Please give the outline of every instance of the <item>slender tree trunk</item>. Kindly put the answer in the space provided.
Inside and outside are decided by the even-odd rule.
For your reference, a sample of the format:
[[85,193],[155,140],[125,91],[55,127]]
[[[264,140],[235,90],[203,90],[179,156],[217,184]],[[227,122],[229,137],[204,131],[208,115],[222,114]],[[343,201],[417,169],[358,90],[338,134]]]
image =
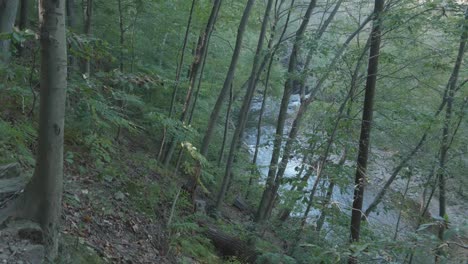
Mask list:
[[[297,112],[290,130],[287,142],[283,152],[283,157],[279,166],[278,164],[278,171],[272,180],[273,184],[269,185],[267,180],[267,185],[263,194],[259,209],[263,207],[262,212],[262,217],[267,219],[269,209],[275,196],[277,195],[276,191],[279,189],[279,185],[284,174],[284,170],[281,168],[286,168],[289,161],[290,152],[292,149],[292,145],[298,133],[303,117],[306,112],[308,107],[314,100],[316,95],[320,90],[325,81],[343,53],[349,44],[354,38],[364,27],[370,20],[370,16],[362,22],[358,29],[349,36],[341,47],[336,53],[326,72],[317,83],[307,99],[302,98],[300,107]],[[281,147],[281,144],[273,147]],[[281,150],[277,149],[278,153]]]
[[[397,222],[395,227],[395,231],[393,239],[394,240],[396,241],[398,237],[400,222],[401,222],[402,208],[400,208],[398,217]],[[408,174],[407,184],[406,184],[404,192],[402,196],[402,201],[404,201],[406,200],[406,196],[408,191],[411,180],[412,173],[410,170]]]
[[[193,14],[195,9],[196,0],[192,0],[192,2],[190,10],[185,33],[182,46],[180,60],[177,67],[176,72],[175,83],[171,99],[170,107],[169,112],[169,118],[173,117],[178,91],[181,74],[184,63],[186,49],[189,37],[190,30],[193,18]],[[174,151],[175,151],[175,144],[172,145],[170,144],[164,157],[163,163],[166,168],[169,165]],[[164,128],[164,133],[162,142],[160,148],[160,153],[162,153],[165,145],[165,141],[167,137],[166,132],[167,134],[166,128]]]
[[119,70],[124,73],[124,52],[125,36],[124,19],[123,9],[122,4],[122,0],[117,0],[119,17]]
[[290,58],[288,68],[288,77],[285,83],[283,96],[282,98],[279,115],[278,115],[272,156],[265,189],[254,221],[259,222],[265,220],[269,202],[274,200],[275,194],[272,192],[276,174],[282,140],[285,124],[288,105],[293,89],[293,78],[294,74],[297,70],[297,61],[301,49],[303,37],[313,11],[316,5],[317,0],[311,0],[300,26],[296,32],[296,36]]
[[52,262],[57,255],[57,240],[61,207],[63,172],[63,146],[64,124],[67,78],[67,61],[65,19],[65,0],[42,0],[39,7],[41,38],[41,73],[40,85],[41,89],[40,104],[39,143],[36,166],[32,180],[25,188],[23,202],[19,204],[20,215],[39,222],[44,233],[44,237],[47,262]]
[[[74,30],[76,29],[76,23],[77,25],[76,16],[76,5],[75,0],[66,0],[66,10],[67,18],[66,23],[67,21],[67,28]],[[68,54],[68,63],[69,67],[68,72],[69,75],[74,71],[77,66],[77,62],[75,57],[69,53]],[[68,45],[68,49],[70,49],[72,45]]]
[[[357,62],[351,77],[350,93],[347,99],[349,102],[346,112],[345,119],[351,119],[351,113],[358,85],[359,74],[363,64],[365,55],[369,49],[371,38],[369,37],[363,50]],[[322,206],[322,210],[316,226],[316,230],[319,234],[323,226],[327,215],[328,208],[333,192],[335,184],[335,180],[331,179],[329,184],[324,202]],[[347,159],[348,152],[348,148],[346,145],[344,148],[343,154],[339,162],[339,166],[343,166]],[[346,132],[349,136],[351,133],[349,126],[347,130],[346,128]]]
[[[194,94],[194,88],[198,75],[200,65],[204,66],[204,59],[206,58],[206,54],[208,50],[209,42],[222,2],[222,0],[215,0],[213,4],[212,10],[204,31],[201,32],[199,37],[197,46],[194,52],[194,58],[192,63],[189,69],[188,80],[189,78],[189,87],[188,87],[182,112],[180,120],[185,123],[189,117],[190,111],[190,107],[192,103],[192,99]],[[168,156],[165,157],[166,160],[171,160],[173,151],[175,149],[177,142],[176,140],[172,140],[169,147]]]
[[76,5],[75,0],[66,0],[66,4],[67,22],[67,27],[75,29],[76,27]]
[[[384,0],[375,0],[374,15],[373,23],[371,35],[369,61],[365,92],[364,105],[361,128],[361,133],[359,143],[357,166],[355,180],[354,195],[351,222],[350,228],[351,232],[351,242],[355,242],[359,241],[364,191],[366,180],[368,156],[370,145],[370,138],[372,123],[374,100],[376,85],[380,50],[381,34],[381,16],[384,6]],[[357,258],[350,256],[348,260],[349,263],[357,263]]]
[[234,77],[237,64],[242,46],[243,37],[252,8],[255,0],[248,0],[245,8],[238,28],[236,42],[233,54],[231,60],[229,68],[222,88],[210,116],[209,122],[201,145],[200,153],[205,156],[207,155],[209,145],[213,136],[216,124],[218,120],[223,102],[224,102]]
[[264,90],[262,96],[262,101],[260,110],[259,115],[259,119],[257,123],[257,132],[255,148],[253,157],[252,162],[252,166],[251,175],[250,175],[246,193],[245,198],[248,199],[255,175],[257,175],[257,171],[256,167],[261,139],[261,129],[266,103],[268,89],[271,71],[272,63],[273,65],[274,57],[272,56],[271,55],[269,65],[267,71],[266,80]]
[[[28,14],[29,16],[29,0],[21,0],[20,6],[19,21],[19,29],[22,31],[26,30],[26,29],[29,25]],[[20,45],[19,44],[17,48],[18,52],[18,56],[21,57],[23,56],[24,51],[22,46]]]
[[[443,127],[441,144],[440,149],[440,153],[438,173],[439,191],[439,217],[443,219],[447,219],[446,204],[446,180],[445,176],[446,172],[446,167],[448,152],[450,145],[450,135],[452,116],[453,102],[455,94],[455,90],[457,87],[458,78],[464,55],[468,36],[468,8],[466,8],[465,14],[465,18],[462,35],[461,35],[457,58],[451,75],[447,85],[448,87],[448,92],[445,99],[447,101],[447,105]],[[446,222],[439,226],[438,237],[442,242],[444,239],[444,233],[448,223]],[[436,255],[440,255],[442,249],[439,249]]]
[[[206,63],[207,56],[208,54],[208,49],[204,55],[203,60],[200,71],[200,74],[197,86],[196,92],[195,92],[193,104],[192,104],[189,117],[188,124],[191,124],[193,120],[193,118],[198,100],[204,75],[204,71]],[[208,44],[211,37],[211,34],[208,39]]]
[[[298,192],[302,192],[305,188],[307,184],[307,183],[315,170],[312,167],[307,170],[305,174],[300,180],[301,182],[297,188],[295,186],[291,187],[290,191],[294,191],[296,188]],[[278,219],[282,222],[286,221],[289,217],[292,210],[297,201],[296,199],[292,201],[291,201],[286,204],[285,209],[280,212]]]
[[[0,33],[11,33],[14,25],[17,12],[18,4],[18,0],[0,0]],[[0,62],[8,63],[10,57],[10,40],[0,40]]]
[[[370,20],[371,19],[366,19],[354,33],[350,35],[338,52],[336,53],[334,58],[330,64],[327,71],[317,83],[313,91],[309,94],[309,98],[305,99],[303,95],[301,100],[301,104],[297,112],[288,135],[288,139],[284,148],[283,155],[281,162],[278,166],[278,171],[275,176],[273,184],[268,189],[268,184],[264,191],[264,195],[260,204],[259,209],[264,206],[263,212],[263,216],[265,219],[269,217],[275,197],[280,186],[285,170],[289,161],[293,143],[298,134],[302,121],[302,119],[306,112],[308,107],[314,100],[315,96],[321,88],[336,63],[344,51],[351,41]],[[265,201],[266,206],[261,203]]]
[[[93,6],[93,0],[86,0],[86,7],[84,11],[84,34],[89,38],[91,37],[92,31],[92,26]],[[91,60],[90,56],[88,56],[82,61],[81,70],[83,74],[86,74],[89,78],[91,74]],[[119,8],[120,6],[120,0],[119,1]]]
[[195,54],[194,59],[190,68],[189,82],[189,86],[187,90],[187,93],[184,106],[181,117],[181,121],[185,122],[188,116],[191,103],[193,95],[194,88],[198,74],[199,68],[203,64],[205,56],[207,52],[209,44],[209,40],[215,25],[222,2],[222,0],[215,0],[205,29],[200,35],[197,46]]
[[224,157],[224,153],[229,127],[230,118],[232,105],[233,103],[233,88],[231,84],[230,94],[229,97],[229,101],[226,113],[225,125],[223,134],[223,138],[219,155],[218,159],[218,163],[217,164],[219,168]]
[[250,194],[250,190],[253,182],[253,178],[256,172],[255,168],[258,156],[260,142],[261,140],[261,127],[263,119],[263,115],[265,110],[265,106],[269,84],[272,65],[273,64],[276,53],[278,50],[288,27],[292,10],[295,0],[291,1],[284,26],[281,34],[274,48],[272,46],[276,31],[277,26],[280,19],[279,14],[279,10],[284,3],[284,0],[282,0],[278,7],[278,1],[275,1],[275,19],[273,23],[267,49],[272,50],[271,54],[266,54],[263,59],[263,61],[258,71],[257,76],[259,78],[267,61],[269,60],[266,77],[265,86],[264,92],[262,96],[262,103],[259,115],[259,119],[257,125],[257,133],[255,149],[253,158],[252,163],[252,168],[253,166],[251,177],[250,176],[247,190],[246,196],[246,200]]
[[[397,177],[399,173],[422,147],[426,141],[430,130],[432,125],[435,121],[436,117],[440,114],[446,105],[448,109],[449,100],[451,100],[450,94],[455,92],[459,72],[465,49],[467,36],[468,27],[466,21],[465,23],[464,30],[462,34],[456,62],[448,83],[446,87],[442,101],[434,115],[434,121],[432,121],[427,129],[426,129],[418,143],[406,157],[402,159],[398,165],[394,170],[392,174],[369,206],[365,212],[365,216],[367,216],[375,210],[385,195],[390,186]],[[465,20],[467,20],[466,15],[465,16]]]
[[263,45],[267,30],[268,24],[270,19],[270,15],[273,4],[273,0],[268,0],[264,15],[261,29],[256,50],[253,64],[246,92],[240,112],[239,118],[231,142],[230,149],[226,164],[226,168],[221,187],[216,200],[216,209],[219,210],[232,177],[232,168],[237,148],[238,150],[238,143],[244,130],[250,108],[253,95],[256,89],[256,82],[258,81],[261,55],[263,49]]

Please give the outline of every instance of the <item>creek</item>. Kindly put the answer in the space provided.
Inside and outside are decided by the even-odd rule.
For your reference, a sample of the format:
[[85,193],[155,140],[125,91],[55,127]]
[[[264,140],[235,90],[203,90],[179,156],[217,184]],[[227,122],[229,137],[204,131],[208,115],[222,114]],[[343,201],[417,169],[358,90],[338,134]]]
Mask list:
[[[386,230],[388,234],[394,234],[400,211],[395,205],[404,202],[412,203],[413,207],[417,208],[421,191],[420,183],[416,174],[409,187],[405,202],[401,200],[407,180],[400,177],[394,182],[374,213],[369,216],[368,222],[371,230],[380,231]],[[374,199],[388,177],[390,177],[391,171],[395,165],[392,161],[393,153],[372,147],[370,154],[371,158],[368,171],[369,180],[365,190],[363,210],[365,210]],[[264,118],[267,121],[262,124],[260,145],[256,164],[261,174],[260,182],[264,183],[267,176],[273,148],[272,144],[275,133],[275,127],[267,120],[275,120],[279,110],[278,107],[279,103],[268,98]],[[251,110],[251,116],[247,126],[243,141],[248,147],[252,157],[255,150],[257,132],[256,128],[259,110],[261,106],[261,98],[255,98],[252,103]],[[351,184],[345,188],[335,187],[331,202],[336,205],[345,213],[350,215],[353,201],[353,189]],[[465,225],[468,218],[468,210],[464,204],[449,204],[447,210],[451,217],[451,223],[457,225]],[[284,138],[286,138],[296,111],[300,104],[298,95],[293,95],[290,100]],[[286,178],[298,177],[297,169],[301,166],[302,160],[297,157],[291,157],[285,172]],[[406,214],[402,214],[399,226],[399,233],[413,232],[416,227],[415,220],[409,218]],[[429,207],[430,215],[438,215],[438,200],[434,196]],[[309,214],[308,221],[313,224],[318,218],[321,210],[314,209]],[[302,216],[305,209],[304,204],[297,202],[294,216]],[[280,196],[290,189],[290,185],[284,184],[279,191]],[[305,190],[310,190],[316,178],[312,175]],[[356,163],[352,156],[347,158],[346,165],[351,166]],[[331,161],[337,161],[339,157],[330,156]],[[354,181],[354,173],[349,176],[350,182]],[[318,191],[316,195],[321,195]]]

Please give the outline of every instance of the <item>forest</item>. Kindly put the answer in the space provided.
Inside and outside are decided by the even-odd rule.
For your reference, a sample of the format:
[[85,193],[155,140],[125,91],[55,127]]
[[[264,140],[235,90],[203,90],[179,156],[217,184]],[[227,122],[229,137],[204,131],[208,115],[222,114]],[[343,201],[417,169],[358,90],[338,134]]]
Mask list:
[[468,70],[466,56],[468,33],[468,1],[462,0],[33,0],[0,0],[0,263],[24,264],[29,263],[179,263],[183,264],[240,263],[276,264],[381,263],[427,264],[468,263]]

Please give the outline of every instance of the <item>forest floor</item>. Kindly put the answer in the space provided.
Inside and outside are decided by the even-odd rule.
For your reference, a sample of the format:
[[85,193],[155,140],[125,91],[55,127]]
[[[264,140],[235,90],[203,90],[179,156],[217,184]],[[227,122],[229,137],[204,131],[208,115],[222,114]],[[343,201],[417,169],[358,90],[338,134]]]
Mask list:
[[[112,158],[107,162],[96,163],[87,152],[77,145],[67,147],[66,151],[74,153],[74,158],[65,162],[65,167],[62,220],[58,263],[97,263],[223,263],[222,257],[197,224],[199,217],[190,209],[192,205],[181,195],[174,212],[172,206],[177,193],[182,185],[183,177],[164,170],[158,166],[151,154],[152,150],[141,143],[123,142],[113,151]],[[29,223],[18,225],[15,220],[14,225],[5,224],[0,230],[1,239],[0,246],[0,263],[39,263],[43,255],[42,239],[35,241],[30,237],[18,236],[22,229],[40,230],[39,226]],[[250,221],[249,216],[230,205],[225,205],[220,216],[216,222],[216,226],[236,226],[227,231],[236,234],[243,232],[245,222]],[[168,228],[168,220],[172,214],[174,218],[172,227]],[[23,173],[29,175],[31,171]]]

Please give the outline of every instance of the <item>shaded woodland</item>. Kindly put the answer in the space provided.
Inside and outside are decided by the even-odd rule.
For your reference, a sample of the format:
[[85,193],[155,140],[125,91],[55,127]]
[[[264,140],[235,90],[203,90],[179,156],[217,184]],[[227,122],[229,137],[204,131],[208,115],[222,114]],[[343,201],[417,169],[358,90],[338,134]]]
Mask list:
[[0,0],[0,260],[4,263],[400,263],[467,263],[468,257],[468,70],[466,59],[468,32],[468,3],[463,0],[170,0],[122,0],[104,1],[82,0]]

